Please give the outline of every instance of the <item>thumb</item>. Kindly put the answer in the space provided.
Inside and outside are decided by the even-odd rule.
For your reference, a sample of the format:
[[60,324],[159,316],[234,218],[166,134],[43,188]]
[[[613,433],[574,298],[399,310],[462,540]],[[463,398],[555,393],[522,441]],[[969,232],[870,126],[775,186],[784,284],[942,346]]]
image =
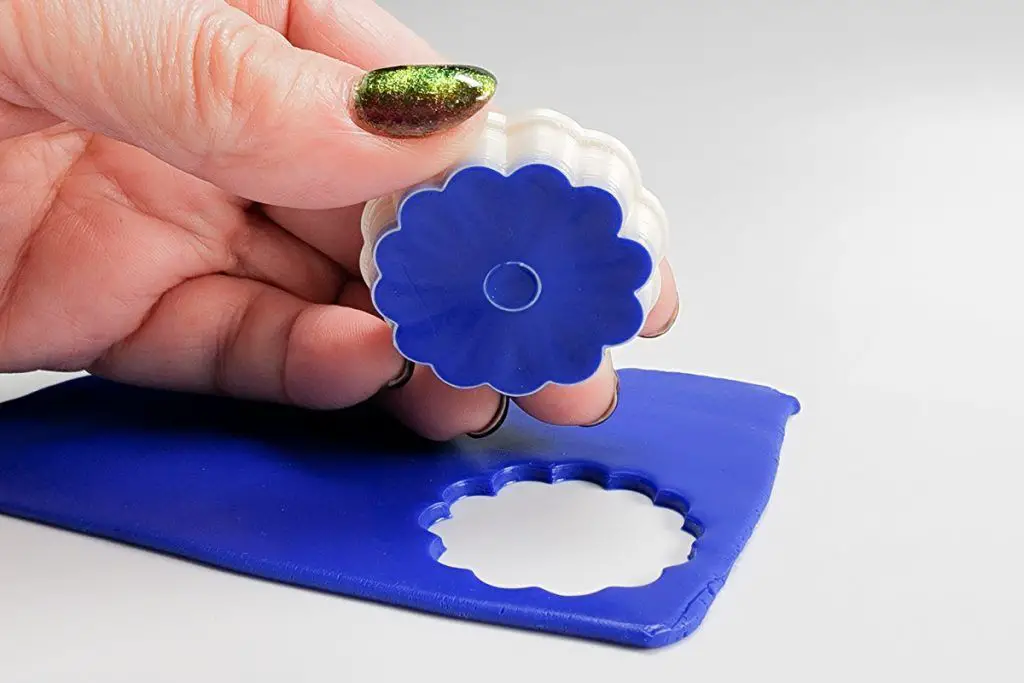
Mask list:
[[0,4],[0,97],[20,106],[38,106],[63,119],[143,148],[172,165],[250,200],[294,208],[327,208],[353,204],[418,182],[441,171],[463,152],[481,123],[475,115],[492,97],[496,81],[485,70],[461,66],[405,67],[368,73],[350,64],[292,46],[283,35],[220,0],[11,0]]

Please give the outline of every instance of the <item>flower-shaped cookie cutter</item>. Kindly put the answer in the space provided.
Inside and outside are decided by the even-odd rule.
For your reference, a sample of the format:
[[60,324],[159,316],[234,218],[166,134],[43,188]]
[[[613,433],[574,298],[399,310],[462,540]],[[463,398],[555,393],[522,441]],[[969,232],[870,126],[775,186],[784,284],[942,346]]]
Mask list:
[[508,396],[530,395],[549,384],[572,385],[586,380],[597,372],[607,350],[636,338],[659,296],[661,284],[658,266],[667,249],[667,218],[659,201],[644,187],[634,158],[622,143],[606,134],[581,128],[575,121],[553,111],[535,110],[513,120],[492,112],[474,152],[427,183],[367,203],[362,219],[364,243],[360,266],[376,309],[393,328],[395,348],[410,361],[431,367],[440,379],[459,389],[487,385]]

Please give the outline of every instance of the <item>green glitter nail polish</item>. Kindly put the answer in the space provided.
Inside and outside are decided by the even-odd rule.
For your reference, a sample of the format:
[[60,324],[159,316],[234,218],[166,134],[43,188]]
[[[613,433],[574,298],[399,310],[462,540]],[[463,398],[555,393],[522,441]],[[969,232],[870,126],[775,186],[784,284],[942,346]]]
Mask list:
[[476,67],[461,65],[407,65],[380,69],[367,73],[356,87],[353,105],[353,118],[360,126],[373,133],[393,137],[422,137],[454,127],[468,119],[485,106],[496,90],[496,79],[491,73]]

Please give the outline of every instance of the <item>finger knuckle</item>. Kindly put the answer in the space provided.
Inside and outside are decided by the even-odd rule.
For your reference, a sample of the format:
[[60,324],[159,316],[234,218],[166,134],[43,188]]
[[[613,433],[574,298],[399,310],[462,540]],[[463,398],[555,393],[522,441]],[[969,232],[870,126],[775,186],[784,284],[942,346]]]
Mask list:
[[220,13],[207,16],[198,23],[190,40],[189,91],[194,109],[193,122],[196,131],[197,155],[208,161],[215,159],[220,163],[238,161],[225,157],[243,156],[259,146],[260,140],[279,132],[284,124],[280,103],[293,85],[279,67],[277,59],[288,46],[280,35],[264,26]]

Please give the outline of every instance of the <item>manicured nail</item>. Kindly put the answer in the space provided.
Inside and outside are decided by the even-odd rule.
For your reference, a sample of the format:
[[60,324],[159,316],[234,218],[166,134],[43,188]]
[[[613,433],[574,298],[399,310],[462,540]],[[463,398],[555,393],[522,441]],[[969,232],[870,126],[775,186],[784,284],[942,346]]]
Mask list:
[[386,384],[384,388],[393,390],[405,386],[411,379],[414,373],[415,367],[411,361],[405,359],[401,372],[393,379]]
[[492,435],[503,425],[509,413],[510,403],[508,396],[500,395],[499,407],[491,421],[481,430],[467,434],[470,438],[479,439]]
[[620,386],[618,374],[615,375],[614,393],[610,404],[604,413],[595,421],[582,426],[586,427],[595,427],[605,422],[612,417],[618,407]]
[[477,67],[462,65],[409,65],[384,68],[369,72],[362,78],[355,90],[352,118],[364,129],[379,135],[402,138],[426,136],[452,128],[467,120],[484,107],[494,94],[497,82],[492,74]]
[[675,306],[669,319],[662,328],[652,333],[639,335],[643,338],[652,339],[662,336],[672,329],[680,313],[680,302],[678,297]]

